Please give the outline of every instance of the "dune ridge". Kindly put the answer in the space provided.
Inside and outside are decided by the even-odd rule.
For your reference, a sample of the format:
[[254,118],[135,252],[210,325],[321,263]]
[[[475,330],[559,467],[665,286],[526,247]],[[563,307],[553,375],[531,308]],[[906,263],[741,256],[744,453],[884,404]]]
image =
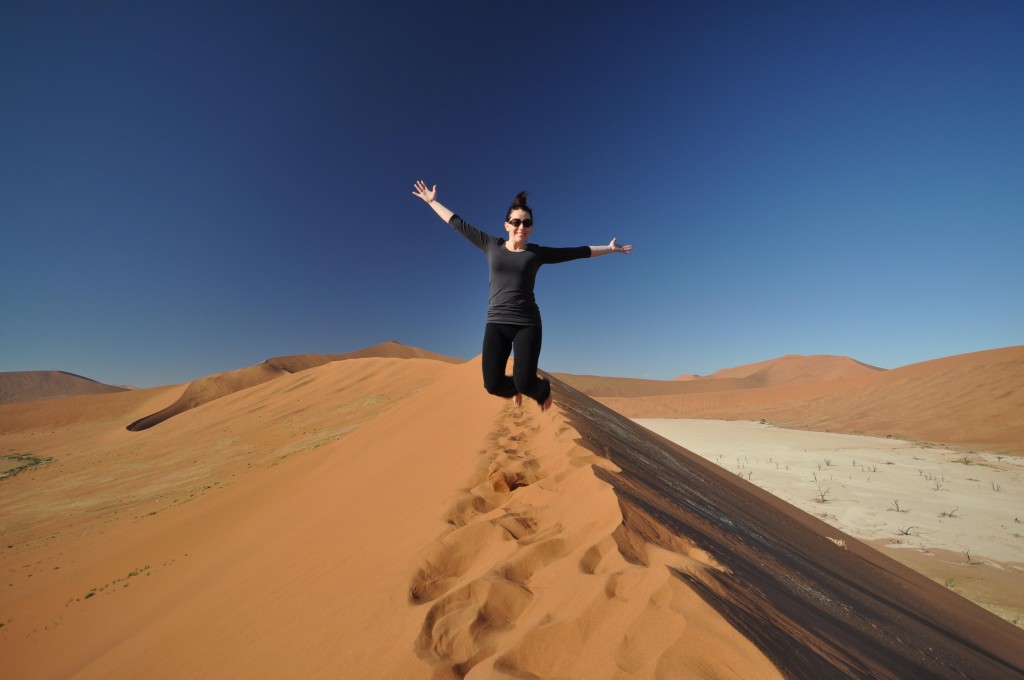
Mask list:
[[[416,654],[433,667],[432,678],[491,677],[546,677],[609,678],[625,670],[632,677],[653,677],[667,672],[681,678],[691,670],[715,668],[717,677],[781,677],[756,648],[733,631],[673,575],[669,567],[693,570],[716,567],[709,555],[682,543],[673,552],[647,545],[625,524],[612,489],[595,476],[592,468],[609,464],[575,442],[576,433],[557,417],[543,420],[526,410],[505,408],[496,420],[477,473],[447,511],[448,527],[425,552],[410,584],[410,602],[426,611],[415,645]],[[732,658],[721,660],[726,649]]]
[[3,481],[0,565],[10,583],[0,596],[0,670],[18,678],[203,677],[587,678],[758,677],[1019,677],[1024,663],[1021,631],[874,551],[841,534],[554,380],[555,408],[546,413],[486,396],[480,388],[479,359],[460,365],[422,359],[371,358],[328,363],[232,393],[189,410],[158,428],[128,433],[122,419],[160,396],[152,394],[60,430],[46,429],[45,413],[18,430],[7,426],[8,407],[0,408],[0,447],[51,455],[55,462]]

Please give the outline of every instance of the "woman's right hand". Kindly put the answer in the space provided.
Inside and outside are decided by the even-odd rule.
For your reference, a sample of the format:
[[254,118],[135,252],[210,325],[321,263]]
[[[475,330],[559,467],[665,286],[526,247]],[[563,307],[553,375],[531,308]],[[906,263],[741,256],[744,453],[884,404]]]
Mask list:
[[417,196],[429,204],[435,202],[437,194],[437,188],[435,184],[429,191],[426,184],[421,179],[415,183],[414,188],[413,195]]
[[437,194],[437,189],[436,185],[429,189],[423,180],[419,180],[414,185],[414,189],[413,194],[427,203],[442,220],[449,224],[454,213],[436,200]]

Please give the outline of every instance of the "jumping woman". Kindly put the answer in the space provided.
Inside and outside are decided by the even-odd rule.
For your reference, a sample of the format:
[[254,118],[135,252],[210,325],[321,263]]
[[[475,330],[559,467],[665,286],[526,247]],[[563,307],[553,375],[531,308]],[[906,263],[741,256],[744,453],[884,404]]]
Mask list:
[[[562,248],[550,248],[527,243],[534,224],[532,209],[526,204],[527,192],[519,192],[508,210],[504,221],[508,239],[487,235],[469,224],[437,201],[437,186],[428,189],[424,181],[416,181],[413,194],[423,200],[446,222],[486,255],[490,274],[490,296],[483,342],[482,367],[485,388],[490,394],[505,398],[512,398],[520,406],[523,394],[537,401],[542,410],[547,410],[552,403],[550,382],[537,375],[542,336],[541,315],[534,296],[536,275],[541,265],[561,263],[576,259],[595,257],[615,252],[628,254],[632,249],[631,245],[619,246],[614,237],[609,245]],[[514,348],[513,377],[505,374],[506,363]]]

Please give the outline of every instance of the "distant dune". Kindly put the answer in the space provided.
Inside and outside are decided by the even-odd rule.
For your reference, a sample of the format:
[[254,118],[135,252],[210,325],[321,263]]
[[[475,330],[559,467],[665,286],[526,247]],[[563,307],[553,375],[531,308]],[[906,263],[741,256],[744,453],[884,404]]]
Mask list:
[[186,411],[244,389],[287,375],[300,372],[331,362],[352,359],[373,357],[406,359],[411,358],[430,359],[450,363],[462,363],[462,360],[436,354],[417,348],[391,341],[346,354],[306,354],[272,358],[258,365],[204,377],[190,383],[177,401],[163,409],[132,422],[127,426],[130,431],[140,431],[152,427]]
[[269,363],[253,377],[269,379],[232,392],[226,388],[247,381],[225,376],[223,394],[143,432],[125,430],[129,421],[174,398],[178,387],[0,407],[0,450],[16,455],[23,470],[0,481],[1,568],[7,584],[0,591],[0,669],[11,678],[246,677],[400,678],[407,680],[462,678],[864,678],[1018,678],[1024,670],[1024,631],[730,473],[640,427],[556,379],[554,408],[547,412],[488,396],[481,389],[479,359],[463,364],[431,359],[372,357],[324,363],[294,373]]
[[861,363],[847,357],[820,355],[810,356],[789,355],[775,359],[718,371],[710,376],[682,375],[670,381],[651,380],[554,373],[560,378],[592,397],[621,397],[658,396],[747,389],[785,385],[813,384],[875,375],[884,370]]
[[769,362],[720,371],[703,379],[685,382],[596,379],[586,376],[563,376],[567,382],[630,418],[707,418],[765,420],[786,427],[913,439],[1024,455],[1024,345],[939,359],[885,371],[843,358],[785,357]]
[[825,355],[806,356],[791,354],[779,358],[733,368],[723,369],[701,379],[710,381],[734,379],[739,380],[748,388],[754,388],[812,383],[861,377],[874,375],[885,370],[856,361],[848,357]]
[[16,371],[14,372],[0,372],[0,404],[15,403],[82,395],[111,393],[125,391],[127,387],[107,385],[85,377],[62,371]]

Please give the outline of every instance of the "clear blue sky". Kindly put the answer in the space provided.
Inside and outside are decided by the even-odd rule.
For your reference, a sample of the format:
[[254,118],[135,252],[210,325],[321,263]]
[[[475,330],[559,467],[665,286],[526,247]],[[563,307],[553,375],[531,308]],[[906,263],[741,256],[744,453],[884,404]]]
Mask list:
[[106,382],[145,386],[181,382],[286,354],[346,352],[390,339],[467,359],[479,353],[488,290],[484,259],[410,193],[416,179],[438,184],[440,200],[483,230],[501,235],[504,212],[517,190],[529,189],[537,223],[531,240],[549,246],[632,242],[636,253],[545,267],[536,292],[546,323],[541,367],[553,371],[660,378],[724,368],[790,353],[847,355],[882,368],[1024,342],[1024,3],[1020,2],[362,2],[0,2],[0,370],[64,369]]

